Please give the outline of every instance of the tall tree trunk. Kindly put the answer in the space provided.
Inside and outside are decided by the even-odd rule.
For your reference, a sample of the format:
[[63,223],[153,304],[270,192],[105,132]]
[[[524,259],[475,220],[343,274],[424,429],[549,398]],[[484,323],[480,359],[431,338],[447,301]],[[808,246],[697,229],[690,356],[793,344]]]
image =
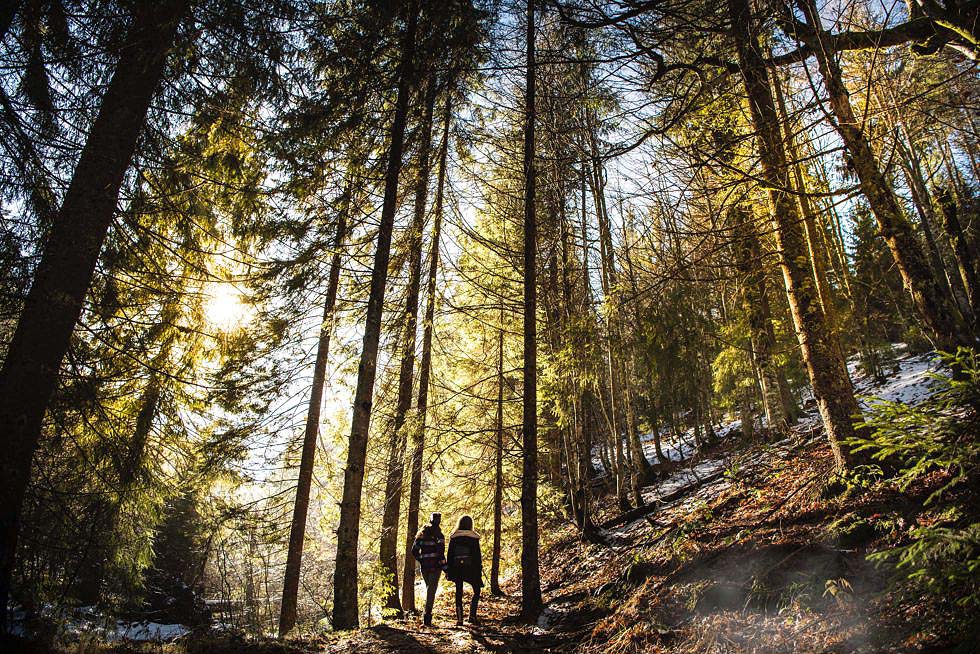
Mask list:
[[659,420],[656,413],[657,409],[655,408],[651,411],[652,415],[652,422],[651,426],[653,431],[654,448],[658,461],[661,465],[666,464],[669,460],[662,449],[662,445]]
[[642,506],[644,502],[641,490],[647,474],[644,470],[649,471],[649,464],[644,455],[639,440],[637,420],[633,405],[631,388],[628,378],[624,386],[624,396],[627,434],[630,458],[631,476],[631,489],[633,493],[633,500],[636,506]]
[[968,344],[971,339],[961,324],[957,321],[923,255],[911,225],[899,205],[883,173],[850,103],[849,94],[843,82],[841,70],[831,43],[825,36],[818,11],[813,0],[799,0],[807,20],[815,31],[816,45],[813,49],[828,96],[830,107],[836,119],[835,126],[849,153],[863,193],[866,197],[918,313],[940,348],[949,349],[961,344]]
[[977,261],[976,254],[959,221],[957,206],[954,198],[948,189],[943,189],[939,197],[940,204],[943,216],[943,227],[948,237],[967,298],[975,322],[980,319],[980,288],[975,267]]
[[621,377],[617,358],[613,352],[618,345],[616,334],[616,325],[612,315],[616,302],[614,286],[615,282],[615,263],[608,216],[606,209],[602,165],[598,158],[594,129],[590,127],[590,134],[592,161],[592,177],[591,184],[599,227],[600,265],[601,269],[600,280],[606,302],[605,326],[606,330],[606,358],[609,389],[609,413],[610,434],[613,441],[613,453],[614,473],[616,493],[621,510],[626,511],[630,510],[628,495],[629,485],[627,480],[628,468],[625,462],[623,447],[623,434]]
[[837,330],[836,315],[826,274],[825,253],[821,251],[816,220],[812,204],[808,196],[800,158],[796,146],[793,127],[789,119],[778,71],[774,71],[771,78],[778,115],[783,127],[785,148],[792,170],[793,189],[797,195],[799,207],[803,218],[804,233],[813,274],[820,304],[826,316],[828,324],[832,330]]
[[174,43],[177,25],[188,9],[188,0],[161,0],[160,2],[134,4],[134,19],[121,50],[120,56],[55,221],[48,234],[33,283],[7,351],[0,376],[0,444],[5,452],[0,472],[0,572],[0,612],[6,609],[17,546],[22,506],[31,473],[31,462],[40,437],[44,413],[57,385],[60,366],[69,344],[116,208],[120,188],[135,151],[138,138],[145,125],[150,102],[162,78],[167,56]]
[[580,520],[584,538],[591,539],[594,534],[594,527],[591,516],[591,481],[594,469],[592,459],[592,446],[591,434],[586,421],[585,403],[581,393],[577,398],[577,431],[578,463],[579,467],[578,478],[577,502],[581,515]]
[[408,13],[398,77],[398,88],[386,167],[384,196],[373,265],[358,376],[354,397],[349,446],[344,473],[344,484],[340,510],[334,582],[333,627],[337,630],[359,627],[358,592],[358,549],[362,491],[383,310],[393,228],[398,199],[398,185],[401,168],[409,99],[414,85],[416,36],[419,13],[417,1],[413,0],[405,4]]
[[[921,162],[906,122],[901,116],[896,116],[893,120],[899,127],[902,137],[897,139],[897,148],[902,160],[902,168],[906,178],[914,206],[919,217],[935,279],[944,292],[946,300],[951,307],[956,307],[965,315],[966,311],[957,294],[965,298],[966,292],[961,286],[959,278],[950,273],[937,242],[932,226],[937,224],[934,208],[921,166]],[[899,106],[893,86],[889,86],[888,90],[893,108]],[[876,89],[879,107],[885,108],[886,104],[880,90]]]
[[402,347],[396,407],[389,447],[389,455],[379,552],[382,573],[392,580],[382,604],[398,618],[402,616],[397,580],[397,553],[398,531],[403,483],[406,437],[405,422],[411,407],[415,369],[420,282],[422,261],[422,242],[429,183],[433,112],[437,93],[437,84],[431,79],[424,103],[418,161],[418,179],[416,185],[413,219],[408,237],[409,262],[408,283],[401,341]]
[[329,270],[305,427],[299,471],[288,545],[278,632],[280,638],[284,638],[297,622],[297,605],[302,559],[318,438],[320,418],[336,301],[338,291],[342,259],[341,251],[346,238],[348,214],[353,190],[352,175],[348,173],[341,210],[338,215],[332,247],[333,251]]
[[[627,383],[628,421],[630,425],[629,441],[633,454],[634,468],[638,481],[648,481],[652,473],[652,467],[644,452],[638,428],[638,420],[634,399],[632,381],[636,373],[636,361],[634,348],[630,346],[625,362]],[[638,295],[638,288],[635,271],[628,240],[624,235],[624,244],[623,251],[630,291],[634,297]],[[637,320],[635,312],[628,311],[631,319]]]
[[912,198],[913,204],[919,217],[922,230],[928,250],[934,274],[951,305],[962,308],[954,290],[958,288],[963,296],[967,295],[965,289],[961,288],[960,280],[950,273],[943,258],[933,227],[937,223],[931,197],[925,182],[918,159],[911,147],[899,147],[906,161],[906,165],[902,167],[906,177]]
[[[579,506],[578,490],[581,486],[578,474],[581,469],[579,464],[578,427],[578,414],[576,407],[580,386],[578,370],[573,368],[565,381],[565,395],[569,404],[568,412],[571,416],[571,422],[562,432],[563,436],[562,440],[566,475],[564,480],[571,517],[581,529],[583,525],[581,518],[583,513]],[[573,313],[577,312],[577,306],[572,295],[571,267],[572,257],[569,233],[569,221],[563,212],[558,221],[561,262],[561,306],[560,310],[562,322],[561,337],[566,340],[565,347],[575,348],[575,342],[566,342],[575,335],[568,329],[573,319]]]
[[502,526],[503,472],[503,409],[504,387],[504,333],[502,315],[501,324],[498,334],[497,351],[498,359],[496,413],[495,418],[495,451],[493,513],[493,535],[490,578],[491,595],[499,596],[503,594],[499,584]]
[[773,355],[775,344],[769,311],[765,272],[761,264],[761,254],[755,227],[748,212],[744,208],[736,207],[731,212],[734,234],[737,240],[735,247],[736,267],[740,275],[742,304],[749,326],[752,359],[759,372],[759,379],[762,393],[763,409],[769,428],[775,435],[787,432],[788,424],[780,393],[778,368]]
[[423,325],[423,334],[417,405],[418,425],[412,436],[409,501],[406,520],[406,535],[402,582],[402,606],[404,611],[415,611],[415,567],[412,561],[411,550],[414,538],[419,528],[419,517],[423,461],[431,365],[434,314],[436,301],[436,288],[441,232],[451,116],[451,104],[452,92],[451,88],[446,91],[439,158],[439,164],[429,258],[429,265],[426,292],[426,307]]
[[854,435],[853,421],[860,413],[840,350],[820,308],[813,278],[806,266],[807,252],[799,214],[795,203],[786,191],[789,186],[789,173],[777,115],[764,61],[757,35],[751,30],[748,0],[728,0],[732,29],[756,135],[764,185],[768,192],[778,252],[790,306],[802,354],[837,466],[842,468],[848,465],[850,457],[841,445],[842,441]]
[[537,442],[536,297],[536,250],[537,232],[535,202],[535,18],[535,1],[528,0],[527,6],[525,118],[523,159],[525,183],[524,204],[524,235],[523,270],[524,274],[523,367],[524,391],[523,402],[523,456],[521,506],[522,524],[522,542],[521,559],[522,581],[521,615],[526,619],[534,619],[540,611],[542,604],[538,548],[537,486],[538,462]]
[[[825,215],[827,220],[834,253],[834,259],[839,269],[838,276],[841,281],[844,294],[849,299],[853,297],[851,286],[851,271],[844,241],[842,222],[836,204],[828,198]],[[814,168],[822,187],[830,189],[829,180],[824,166],[820,163]],[[807,149],[812,153],[812,147]]]

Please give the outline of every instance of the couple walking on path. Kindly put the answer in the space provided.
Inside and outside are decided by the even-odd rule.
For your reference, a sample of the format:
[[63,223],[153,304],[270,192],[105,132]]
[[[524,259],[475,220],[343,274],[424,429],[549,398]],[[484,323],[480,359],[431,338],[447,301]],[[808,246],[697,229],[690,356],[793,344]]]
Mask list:
[[456,530],[450,535],[447,553],[445,538],[440,528],[441,513],[431,513],[430,521],[416,536],[412,549],[413,557],[417,560],[427,590],[423,621],[426,626],[431,626],[433,605],[441,573],[445,570],[447,579],[455,583],[456,625],[463,625],[463,583],[469,583],[473,590],[468,621],[474,624],[477,620],[477,608],[483,583],[482,578],[482,559],[478,533],[474,531],[472,518],[467,515],[461,517]]

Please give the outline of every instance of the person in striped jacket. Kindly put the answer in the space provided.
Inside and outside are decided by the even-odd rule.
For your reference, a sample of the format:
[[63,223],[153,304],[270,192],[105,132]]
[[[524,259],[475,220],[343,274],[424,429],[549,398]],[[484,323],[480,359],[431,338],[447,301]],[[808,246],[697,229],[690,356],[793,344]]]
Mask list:
[[445,551],[445,538],[440,528],[441,514],[437,512],[432,512],[429,523],[423,527],[416,537],[412,549],[412,555],[419,564],[420,572],[426,586],[426,599],[423,620],[425,626],[432,626],[433,605],[438,586],[441,573],[446,564]]

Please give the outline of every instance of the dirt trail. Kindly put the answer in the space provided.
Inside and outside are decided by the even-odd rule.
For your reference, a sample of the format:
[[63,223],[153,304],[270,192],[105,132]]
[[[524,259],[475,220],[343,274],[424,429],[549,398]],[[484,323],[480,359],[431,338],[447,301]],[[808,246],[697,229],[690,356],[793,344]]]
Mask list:
[[[624,520],[618,513],[614,522],[628,522],[615,530],[604,533],[609,543],[603,546],[588,546],[581,542],[575,532],[551,550],[547,549],[542,553],[542,576],[545,606],[539,623],[527,624],[518,620],[520,598],[516,595],[497,598],[484,596],[481,600],[478,625],[455,626],[454,593],[448,584],[443,583],[436,604],[434,626],[430,628],[422,626],[420,617],[390,621],[354,632],[329,636],[323,651],[327,653],[390,654],[515,652],[528,654],[574,652],[590,639],[592,630],[603,612],[582,607],[583,600],[595,591],[592,575],[597,572],[608,581],[619,578],[600,571],[604,565],[610,565],[620,574],[631,556],[635,539],[643,539],[649,536],[640,530],[634,534],[634,523],[649,528],[647,521]],[[706,483],[683,487],[667,498],[672,505],[693,495],[712,500],[725,487]],[[644,491],[657,491],[666,481],[657,481],[646,487]],[[719,473],[701,481],[715,481]],[[714,455],[721,461],[726,454],[719,452]],[[588,547],[594,556],[585,554]]]
[[452,605],[453,591],[444,586],[437,601],[433,627],[424,627],[419,617],[393,621],[337,637],[328,641],[324,650],[327,654],[355,653],[368,654],[397,652],[401,654],[510,652],[525,653],[539,653],[563,651],[569,643],[560,633],[547,632],[534,625],[519,622],[515,618],[519,611],[519,599],[511,597],[481,599],[480,623],[456,627],[454,609]]

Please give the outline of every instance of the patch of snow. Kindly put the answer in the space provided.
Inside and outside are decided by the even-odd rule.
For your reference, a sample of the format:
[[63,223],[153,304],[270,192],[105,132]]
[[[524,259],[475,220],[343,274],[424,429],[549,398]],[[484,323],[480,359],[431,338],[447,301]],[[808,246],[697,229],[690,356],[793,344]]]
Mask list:
[[[42,615],[54,620],[61,638],[71,641],[77,640],[87,635],[94,635],[107,641],[172,642],[190,633],[191,628],[178,624],[165,624],[147,621],[135,622],[118,621],[107,626],[108,617],[100,613],[97,607],[85,606],[74,608],[57,608],[53,606],[45,606],[42,610]],[[11,612],[11,632],[18,636],[28,636],[26,611],[16,606]]]
[[180,624],[164,624],[153,622],[130,622],[118,621],[115,629],[108,634],[108,640],[125,640],[139,642],[172,642],[190,633],[192,629]]
[[887,377],[884,383],[877,385],[873,379],[859,374],[855,375],[855,390],[861,397],[862,408],[866,409],[870,406],[869,399],[876,398],[908,404],[918,404],[935,392],[933,388],[935,382],[933,375],[942,373],[938,359],[932,354],[914,356],[905,356],[896,361],[898,368],[896,373]]

